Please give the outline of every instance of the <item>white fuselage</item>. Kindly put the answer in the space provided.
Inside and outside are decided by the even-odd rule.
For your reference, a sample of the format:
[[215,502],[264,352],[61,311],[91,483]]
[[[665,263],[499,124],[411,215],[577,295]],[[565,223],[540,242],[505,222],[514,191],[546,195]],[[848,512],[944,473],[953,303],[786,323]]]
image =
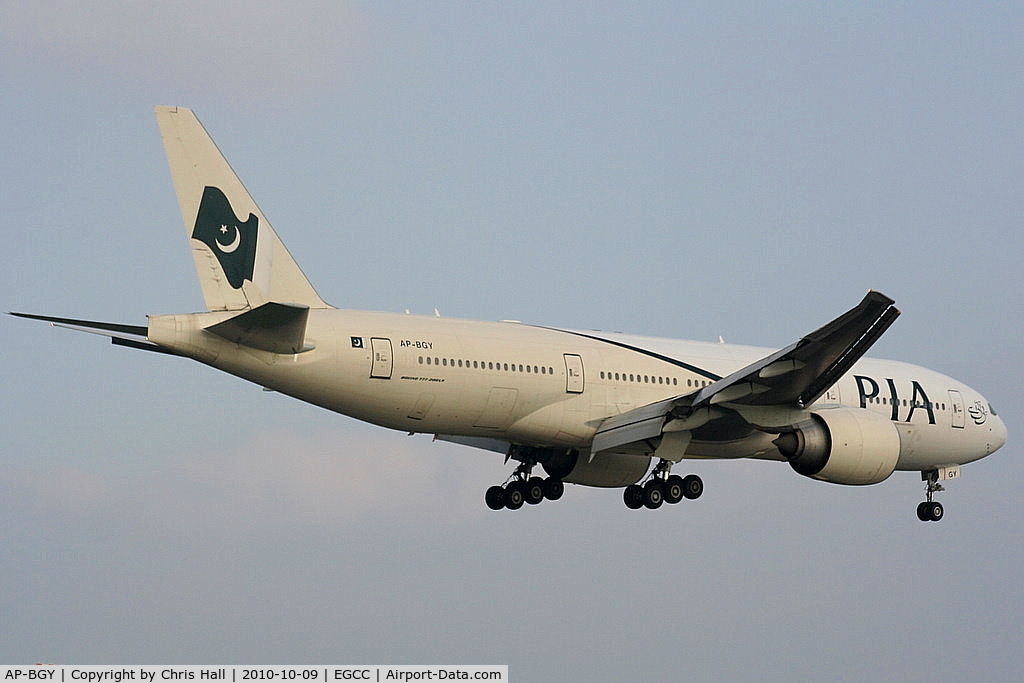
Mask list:
[[[601,420],[659,400],[687,394],[770,354],[772,349],[725,344],[651,338],[609,333],[559,330],[507,322],[483,322],[399,314],[323,309],[310,311],[306,334],[307,351],[289,356],[242,347],[202,329],[232,315],[219,313],[150,317],[149,338],[160,345],[266,387],[355,418],[393,429],[531,446],[587,449]],[[964,384],[942,374],[911,364],[863,358],[817,402],[861,408],[886,416],[899,429],[901,444],[897,470],[920,470],[965,463],[984,457],[1005,443],[1006,429],[985,398]],[[696,431],[686,457],[750,457],[781,459],[770,434],[750,430],[734,434]]]

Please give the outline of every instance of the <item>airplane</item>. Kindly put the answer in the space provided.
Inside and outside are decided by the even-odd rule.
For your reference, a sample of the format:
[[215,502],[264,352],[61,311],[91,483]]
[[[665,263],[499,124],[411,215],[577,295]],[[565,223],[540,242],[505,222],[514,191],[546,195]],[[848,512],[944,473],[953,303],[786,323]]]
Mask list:
[[[207,310],[199,313],[148,316],[148,325],[137,326],[23,313],[11,314],[106,336],[116,345],[189,358],[291,397],[379,426],[499,453],[517,465],[507,480],[486,490],[485,503],[491,510],[515,509],[562,497],[565,484],[622,489],[625,506],[652,509],[701,496],[704,486],[698,474],[674,475],[671,469],[683,460],[750,458],[786,462],[802,476],[840,485],[877,485],[896,471],[920,471],[927,498],[916,508],[920,521],[940,521],[945,511],[933,495],[961,474],[961,466],[992,454],[1005,443],[1008,430],[989,402],[976,390],[950,377],[917,365],[863,357],[900,314],[891,298],[872,290],[853,308],[781,350],[529,325],[513,321],[485,322],[406,314],[335,309],[321,299],[191,109],[157,106],[156,115]],[[533,474],[538,465],[547,477]]]

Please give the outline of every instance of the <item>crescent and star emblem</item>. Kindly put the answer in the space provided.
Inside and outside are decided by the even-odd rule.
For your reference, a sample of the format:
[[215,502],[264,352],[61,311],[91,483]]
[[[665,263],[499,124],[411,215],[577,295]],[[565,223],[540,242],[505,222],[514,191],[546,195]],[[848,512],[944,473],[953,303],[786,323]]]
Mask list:
[[[221,243],[219,239],[215,240],[221,251],[225,253],[232,253],[239,247],[241,239],[240,232],[237,227],[233,226],[235,233],[234,239],[231,243],[226,245]],[[228,229],[226,225],[220,225],[220,231],[222,235],[227,233]]]
[[252,281],[256,256],[259,228],[259,218],[250,211],[246,220],[239,219],[223,191],[216,187],[205,186],[192,233],[192,239],[201,242],[218,263],[230,286],[235,289],[240,289],[246,280]]

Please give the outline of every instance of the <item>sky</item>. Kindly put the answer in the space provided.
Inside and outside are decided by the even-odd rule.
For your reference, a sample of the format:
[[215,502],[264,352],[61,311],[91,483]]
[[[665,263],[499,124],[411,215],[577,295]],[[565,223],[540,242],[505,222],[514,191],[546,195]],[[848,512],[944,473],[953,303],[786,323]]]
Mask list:
[[145,315],[201,311],[202,301],[151,105],[193,107],[322,297],[336,306],[627,332],[782,347],[855,305],[869,288],[892,296],[904,313],[871,352],[951,374],[987,395],[1009,428],[1009,443],[939,494],[947,513],[940,524],[921,524],[913,513],[924,492],[918,473],[900,473],[871,487],[842,487],[807,480],[779,462],[688,462],[706,483],[702,499],[655,511],[627,511],[618,491],[569,486],[562,500],[512,512],[487,510],[483,492],[511,472],[498,455],[376,428],[272,393],[189,361],[112,346],[104,340],[5,316],[0,322],[0,548],[0,663],[507,664],[514,680],[821,679],[1017,679],[1024,664],[1020,483],[1022,253],[1021,210],[1024,11],[1018,3],[404,3],[98,2],[0,3],[0,232],[7,246],[0,281],[2,309],[145,325]]

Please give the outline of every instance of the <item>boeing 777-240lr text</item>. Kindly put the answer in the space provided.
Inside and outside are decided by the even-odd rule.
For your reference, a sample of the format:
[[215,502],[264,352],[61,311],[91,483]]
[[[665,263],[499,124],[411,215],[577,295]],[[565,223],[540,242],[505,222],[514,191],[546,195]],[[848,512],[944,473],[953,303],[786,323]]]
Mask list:
[[145,327],[19,313],[13,314],[110,336],[114,344],[187,357],[295,398],[381,426],[497,452],[518,463],[506,482],[486,490],[487,506],[512,509],[561,497],[565,483],[599,487],[623,487],[626,506],[654,508],[701,496],[704,484],[698,476],[671,473],[681,460],[753,458],[786,462],[799,474],[835,484],[865,485],[883,482],[896,470],[921,472],[927,495],[916,511],[922,521],[941,519],[944,508],[934,497],[943,481],[960,476],[960,466],[988,456],[1005,443],[1006,427],[982,394],[949,376],[912,364],[862,357],[900,314],[889,297],[872,290],[854,308],[781,350],[492,322],[334,309],[320,298],[191,110],[175,107],[155,108],[207,312],[149,317]]

